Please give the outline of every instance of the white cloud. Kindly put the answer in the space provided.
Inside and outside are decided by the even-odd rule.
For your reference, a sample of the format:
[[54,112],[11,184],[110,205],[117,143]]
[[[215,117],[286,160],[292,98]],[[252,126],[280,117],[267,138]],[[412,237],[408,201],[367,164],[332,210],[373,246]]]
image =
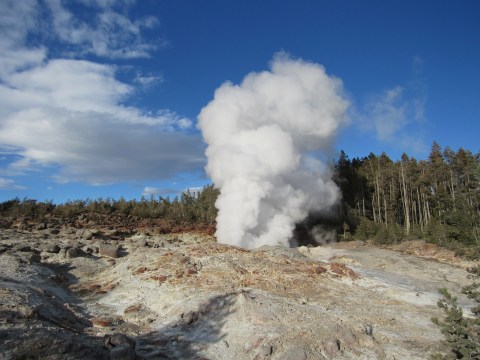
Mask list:
[[56,107],[81,112],[96,112],[113,116],[118,120],[133,123],[163,126],[166,129],[185,128],[185,119],[172,111],[166,110],[160,110],[154,115],[144,112],[137,108],[120,105],[127,97],[135,94],[135,88],[119,81],[115,77],[115,67],[82,60],[56,59],[31,69],[15,73],[3,78],[5,84],[0,85],[0,94],[4,99],[0,100],[3,106],[0,110],[0,115],[5,115],[14,111],[34,107]]
[[58,164],[62,166],[62,170],[57,176],[57,181],[85,181],[91,183],[105,183],[130,180],[169,178],[179,172],[198,171],[202,164],[201,145],[198,138],[178,133],[166,132],[158,127],[140,124],[129,124],[108,116],[96,113],[71,112],[57,108],[35,108],[14,114],[5,122],[0,135],[0,142],[18,146],[18,153],[23,158],[10,166],[17,171],[27,171],[37,166]]
[[6,178],[0,177],[0,190],[18,190],[25,189],[25,187],[20,185],[16,184],[14,180]]
[[[132,180],[161,179],[171,177],[179,172],[199,171],[203,165],[202,145],[199,136],[188,135],[183,131],[191,126],[191,121],[170,110],[146,111],[137,107],[124,105],[127,100],[139,93],[139,89],[116,78],[116,66],[69,58],[51,58],[51,50],[43,46],[30,48],[26,40],[31,34],[37,35],[38,23],[45,20],[48,9],[39,2],[33,0],[21,2],[11,0],[2,4],[6,10],[0,16],[0,29],[8,29],[0,40],[0,148],[14,158],[6,168],[0,172],[5,176],[24,174],[49,166],[57,171],[51,175],[58,181],[82,181],[94,184]],[[53,15],[54,27],[61,40],[79,48],[83,51],[98,55],[131,57],[135,53],[154,49],[150,45],[142,43],[141,30],[155,25],[155,21],[149,18],[133,22],[124,15],[117,12],[133,3],[127,0],[120,3],[105,0],[98,2],[83,0],[84,5],[102,8],[93,27],[76,19],[59,0],[47,0]],[[144,83],[157,80],[152,77],[143,79]],[[11,187],[14,183],[2,180]]]
[[10,108],[14,107],[23,108],[27,106],[44,106],[61,107],[76,111],[85,111],[83,110],[110,112],[115,111],[115,106],[134,90],[129,86],[116,80],[114,76],[114,69],[110,66],[86,61],[58,59],[50,61],[42,65],[4,77],[5,85],[1,85],[0,90],[4,96],[9,96],[9,101],[5,105]]

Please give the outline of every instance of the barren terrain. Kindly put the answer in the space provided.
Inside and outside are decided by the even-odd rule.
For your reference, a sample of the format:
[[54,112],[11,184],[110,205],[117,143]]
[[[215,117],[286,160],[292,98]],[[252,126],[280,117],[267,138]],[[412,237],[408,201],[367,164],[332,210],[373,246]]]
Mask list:
[[[14,224],[0,233],[0,358],[15,359],[320,359],[426,359],[429,354],[442,350],[442,334],[429,318],[443,315],[436,305],[440,286],[458,295],[462,286],[469,283],[465,269],[469,264],[438,251],[440,260],[454,262],[455,266],[434,259],[437,252],[430,248],[429,252],[418,250],[429,246],[415,241],[402,252],[379,248],[360,242],[342,243],[318,247],[303,247],[292,249],[266,247],[250,251],[217,243],[213,237],[204,233],[160,234],[143,230],[122,234],[111,228],[76,228],[71,226],[20,229]],[[467,311],[472,304],[461,296],[459,301]]]

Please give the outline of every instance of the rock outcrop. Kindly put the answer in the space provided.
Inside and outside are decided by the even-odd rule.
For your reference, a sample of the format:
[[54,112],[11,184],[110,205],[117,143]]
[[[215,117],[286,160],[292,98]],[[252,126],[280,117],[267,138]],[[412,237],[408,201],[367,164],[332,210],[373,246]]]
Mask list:
[[[46,226],[0,230],[0,358],[81,359],[391,359],[423,359],[441,349],[442,334],[430,320],[431,316],[442,316],[435,304],[434,287],[444,282],[455,293],[467,280],[465,270],[404,255],[357,244],[350,246],[288,249],[267,246],[251,251],[216,243],[214,238],[204,233],[188,233],[147,235],[140,230],[128,234],[100,227],[88,232],[63,226],[49,233]],[[431,289],[422,291],[415,287],[416,281],[423,286],[428,277],[433,284]],[[425,279],[415,278],[414,273],[424,267]]]

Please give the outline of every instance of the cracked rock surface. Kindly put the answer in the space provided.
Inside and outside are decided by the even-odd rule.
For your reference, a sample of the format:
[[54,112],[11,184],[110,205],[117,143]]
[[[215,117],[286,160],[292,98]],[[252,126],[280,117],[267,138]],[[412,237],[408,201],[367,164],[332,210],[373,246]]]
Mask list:
[[[445,286],[455,294],[469,281],[463,268],[362,244],[340,244],[318,247],[290,249],[266,247],[250,251],[217,243],[213,237],[202,233],[156,234],[134,233],[127,236],[100,236],[102,229],[88,232],[65,228],[60,231],[0,229],[0,358],[11,359],[320,359],[423,359],[442,349],[443,336],[429,318],[443,315],[436,305],[438,287]],[[461,298],[461,304],[468,310],[468,300]]]

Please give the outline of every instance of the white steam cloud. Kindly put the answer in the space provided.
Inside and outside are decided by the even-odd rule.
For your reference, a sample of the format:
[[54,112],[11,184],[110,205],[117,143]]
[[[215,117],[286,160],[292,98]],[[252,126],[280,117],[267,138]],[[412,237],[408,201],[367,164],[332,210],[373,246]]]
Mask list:
[[329,75],[321,65],[290,58],[284,54],[278,54],[272,61],[271,70],[247,75],[239,86],[226,82],[215,91],[214,99],[200,112],[198,125],[208,146],[206,152],[208,162],[206,171],[221,192],[216,204],[219,210],[216,234],[218,241],[246,248],[254,248],[265,245],[281,245],[288,246],[296,223],[301,221],[313,212],[326,213],[338,202],[340,194],[326,165],[312,154],[328,150],[339,128],[347,119],[346,113],[349,103],[342,94],[342,81]]

